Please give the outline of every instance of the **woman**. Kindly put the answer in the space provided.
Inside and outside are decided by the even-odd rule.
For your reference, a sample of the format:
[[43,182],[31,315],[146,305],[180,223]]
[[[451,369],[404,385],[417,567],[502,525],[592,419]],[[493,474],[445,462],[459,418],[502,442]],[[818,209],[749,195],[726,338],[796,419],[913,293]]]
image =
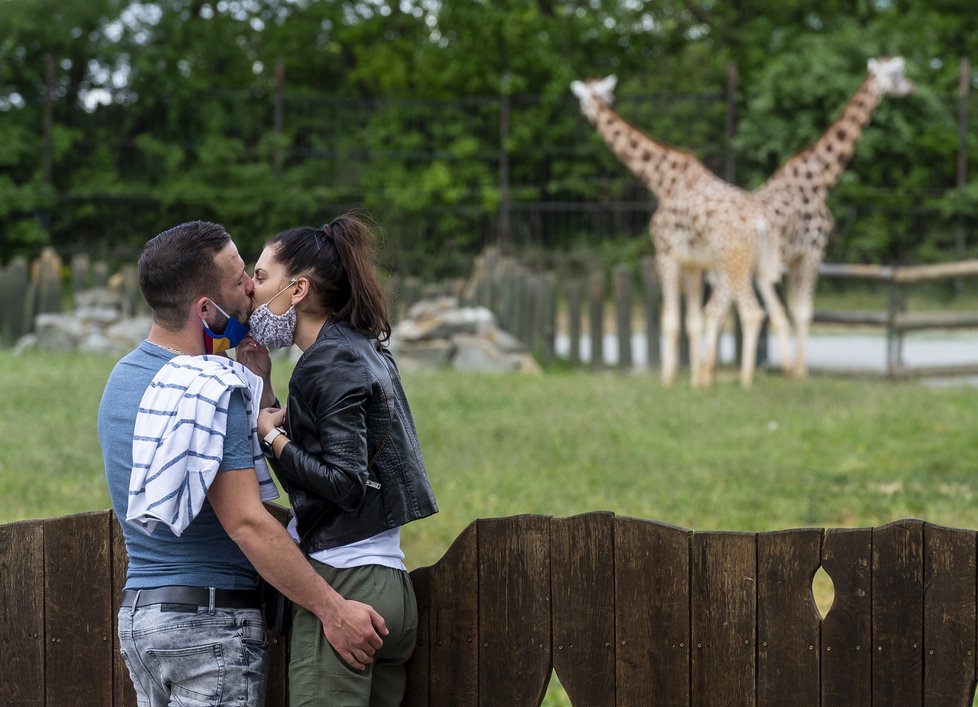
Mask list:
[[[368,227],[356,217],[347,214],[320,228],[302,227],[281,232],[267,243],[254,269],[254,312],[250,319],[252,337],[260,344],[276,349],[296,344],[303,352],[293,370],[286,409],[266,408],[259,414],[258,429],[278,478],[289,495],[293,513],[290,531],[315,568],[343,597],[368,603],[382,615],[390,632],[368,668],[355,672],[331,649],[315,616],[298,606],[293,609],[289,687],[291,704],[400,705],[405,687],[405,663],[413,652],[417,626],[416,600],[400,546],[400,525],[438,512],[427,477],[416,430],[394,359],[384,344],[391,332],[385,297],[372,258],[372,236]],[[245,351],[245,359],[254,360],[254,352]],[[268,369],[255,371],[268,380]]]

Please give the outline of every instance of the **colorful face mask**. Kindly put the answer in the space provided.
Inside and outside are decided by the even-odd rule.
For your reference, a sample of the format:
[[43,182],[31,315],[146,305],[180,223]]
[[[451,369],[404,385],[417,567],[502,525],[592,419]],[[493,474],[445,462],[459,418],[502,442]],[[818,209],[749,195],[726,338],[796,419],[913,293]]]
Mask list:
[[297,320],[297,315],[294,305],[281,315],[277,315],[271,312],[268,305],[271,301],[294,285],[297,280],[293,279],[288,285],[273,296],[268,302],[257,307],[250,317],[251,334],[257,342],[269,348],[284,348],[293,345]]
[[248,325],[231,316],[214,301],[210,300],[218,310],[227,317],[227,323],[223,332],[219,334],[212,331],[206,321],[202,320],[204,327],[204,340],[206,353],[211,354],[221,353],[236,347],[249,333]]

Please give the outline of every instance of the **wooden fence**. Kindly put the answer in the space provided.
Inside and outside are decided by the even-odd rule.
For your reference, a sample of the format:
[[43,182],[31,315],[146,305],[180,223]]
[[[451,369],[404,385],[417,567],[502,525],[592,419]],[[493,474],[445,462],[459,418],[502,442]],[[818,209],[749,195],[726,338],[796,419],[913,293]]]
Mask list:
[[[412,571],[420,612],[419,640],[409,670],[406,706],[538,706],[554,670],[573,704],[743,707],[971,706],[976,678],[976,533],[907,519],[875,528],[790,530],[774,532],[698,532],[604,512],[565,518],[525,516],[477,520],[464,530],[437,564]],[[114,515],[106,511],[0,526],[0,705],[131,705],[135,703],[115,637],[115,616],[125,569],[125,554]],[[268,705],[285,705],[284,645],[273,635],[273,667]],[[823,619],[812,600],[812,578],[821,566],[834,581],[834,604]]]
[[[659,366],[661,296],[653,257],[642,257],[636,269],[623,263],[613,267],[610,280],[598,269],[574,273],[561,263],[554,269],[562,274],[527,266],[490,248],[477,259],[472,278],[425,285],[410,279],[403,284],[400,297],[408,306],[421,297],[444,293],[459,297],[463,304],[484,305],[495,312],[502,326],[528,345],[535,354],[547,362],[558,356],[555,339],[562,326],[569,342],[566,359],[575,364],[586,362],[593,368],[605,368],[604,343],[609,334],[617,345],[617,368],[628,369],[635,367],[635,345],[642,347],[647,368]],[[821,310],[814,313],[814,322],[856,327],[869,326],[883,327],[886,335],[886,357],[880,364],[885,375],[893,377],[978,374],[978,353],[974,363],[933,366],[907,366],[903,359],[904,338],[909,331],[978,329],[978,312],[906,312],[907,289],[916,284],[978,276],[978,259],[943,264],[923,266],[895,266],[824,264],[819,271],[822,278],[881,282],[888,287],[887,310],[878,312]],[[759,365],[766,363],[766,326],[759,347]],[[866,375],[867,370],[836,368],[822,372]],[[688,363],[688,348],[684,330],[680,338],[682,363]],[[588,342],[589,355],[582,355],[581,340]]]
[[887,309],[881,312],[863,311],[815,311],[814,322],[859,326],[869,325],[883,327],[886,332],[886,349],[885,374],[894,377],[950,375],[978,375],[978,359],[973,363],[953,365],[909,367],[903,360],[904,337],[908,332],[928,330],[978,329],[978,312],[906,312],[907,291],[910,286],[927,282],[944,281],[978,276],[978,260],[967,260],[951,263],[922,266],[904,266],[900,267],[865,265],[825,264],[820,268],[820,277],[825,278],[878,282],[887,286]]
[[[613,267],[610,279],[586,263],[522,263],[489,247],[476,259],[471,277],[425,284],[413,277],[391,282],[394,321],[404,318],[411,304],[423,298],[441,294],[456,296],[462,304],[486,306],[496,314],[501,327],[514,335],[545,363],[562,356],[574,364],[588,363],[593,369],[606,367],[605,342],[610,333],[617,347],[616,367],[631,370],[642,357],[647,368],[658,368],[660,353],[660,293],[653,257],[642,258],[636,268],[622,263]],[[906,333],[931,329],[978,329],[978,312],[906,312],[907,291],[913,284],[978,276],[978,259],[937,265],[896,267],[869,265],[824,264],[819,272],[822,278],[880,282],[888,288],[887,311],[815,311],[814,322],[848,326],[882,326],[886,333],[885,375],[896,377],[967,374],[978,375],[978,355],[974,363],[939,366],[907,366],[902,358]],[[67,290],[60,256],[48,247],[31,266],[19,258],[0,269],[0,342],[11,344],[30,329],[35,314],[62,311]],[[135,266],[127,266],[111,277],[104,262],[90,262],[87,256],[77,255],[69,265],[71,292],[110,284],[121,289],[133,312],[147,311],[136,282]],[[680,336],[680,360],[688,363],[687,340]],[[567,351],[558,351],[557,339],[559,331],[566,333]],[[758,364],[765,364],[766,336],[762,336]],[[866,371],[837,369],[833,372],[865,375]],[[589,352],[582,352],[581,341],[587,342]],[[635,343],[642,348],[641,356],[636,356]]]
[[[0,269],[0,343],[11,346],[22,336],[32,331],[36,314],[59,313],[70,307],[66,301],[66,295],[90,288],[110,286],[119,289],[131,313],[147,313],[147,307],[139,291],[135,264],[124,265],[117,273],[111,274],[105,261],[93,261],[85,254],[76,254],[67,266],[53,248],[45,247],[35,260],[29,263],[23,258],[15,258]],[[65,276],[66,266],[68,271],[67,282]]]

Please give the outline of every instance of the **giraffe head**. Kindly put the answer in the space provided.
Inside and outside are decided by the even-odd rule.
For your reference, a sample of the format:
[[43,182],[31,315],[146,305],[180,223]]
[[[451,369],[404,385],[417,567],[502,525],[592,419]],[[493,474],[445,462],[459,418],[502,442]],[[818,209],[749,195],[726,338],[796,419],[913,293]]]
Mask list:
[[610,75],[602,79],[591,79],[586,82],[576,81],[571,82],[571,90],[579,100],[582,113],[590,122],[594,123],[598,109],[598,102],[611,106],[614,101],[614,91],[618,78],[614,75]]
[[880,94],[885,95],[904,96],[914,92],[914,87],[911,81],[905,76],[905,65],[903,57],[882,57],[874,59],[869,59],[868,66],[870,75],[875,77]]

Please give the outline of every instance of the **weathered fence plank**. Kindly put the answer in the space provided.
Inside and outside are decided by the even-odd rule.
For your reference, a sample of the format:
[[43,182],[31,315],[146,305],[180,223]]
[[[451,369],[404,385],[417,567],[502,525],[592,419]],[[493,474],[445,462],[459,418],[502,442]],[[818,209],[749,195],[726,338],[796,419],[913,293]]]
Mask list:
[[553,519],[551,526],[551,572],[561,579],[552,585],[552,604],[553,666],[572,703],[597,707],[615,705],[615,582],[614,552],[609,551],[615,546],[614,517],[611,513],[590,513],[565,519]]
[[[551,649],[550,518],[545,516],[518,516],[509,518],[478,521],[479,531],[479,704],[488,707],[503,705],[537,707],[545,694],[551,670]],[[522,685],[511,679],[517,674],[521,676]]]
[[478,701],[480,675],[479,670],[479,594],[478,523],[473,523],[462,532],[442,559],[430,569],[428,588],[428,622],[430,674],[428,688],[430,705],[447,704],[476,705]]
[[121,604],[122,594],[126,579],[128,558],[125,547],[124,536],[112,510],[107,511],[110,535],[111,569],[113,581],[111,606],[113,661],[113,704],[117,707],[136,707],[136,695],[126,666],[121,656],[118,634],[118,608]]
[[921,521],[899,521],[873,529],[872,597],[873,605],[873,702],[891,707],[915,707],[922,704],[923,684],[923,612],[920,608],[923,604],[923,525]]
[[94,513],[58,518],[46,522],[44,535],[45,632],[46,636],[46,689],[48,704],[58,704],[58,695],[69,695],[80,686],[85,686],[85,700],[90,704],[111,705],[113,700],[113,590],[114,580],[112,572],[110,516],[104,511]]
[[430,587],[431,567],[423,567],[414,570],[410,574],[417,600],[418,616],[418,624],[415,648],[407,668],[407,681],[402,705],[429,705],[429,677],[431,666],[429,658],[430,640]]
[[752,707],[755,703],[755,637],[757,592],[756,575],[756,543],[754,535],[747,533],[706,532],[693,534],[691,558],[692,668],[692,685],[691,704],[695,707]]
[[972,705],[972,693],[976,675],[976,532],[968,530],[960,530],[925,524],[924,531],[924,704],[930,707],[963,707]]
[[615,608],[617,671],[616,682],[617,704],[624,707],[654,705],[688,705],[690,700],[690,669],[689,558],[692,531],[659,523],[618,517],[615,524]]
[[820,707],[819,639],[820,618],[812,596],[812,579],[821,563],[822,530],[810,529],[758,534],[757,542],[758,611],[757,615],[758,667],[758,705],[780,706],[790,704],[794,707]]
[[872,700],[872,529],[862,529],[831,529],[825,531],[822,552],[822,566],[833,582],[835,592],[832,606],[823,620],[821,637],[822,707],[871,707]]
[[0,668],[2,675],[0,682],[0,704],[12,707],[25,707],[45,704],[45,668],[44,655],[46,643],[44,620],[44,521],[26,521],[0,526]]

